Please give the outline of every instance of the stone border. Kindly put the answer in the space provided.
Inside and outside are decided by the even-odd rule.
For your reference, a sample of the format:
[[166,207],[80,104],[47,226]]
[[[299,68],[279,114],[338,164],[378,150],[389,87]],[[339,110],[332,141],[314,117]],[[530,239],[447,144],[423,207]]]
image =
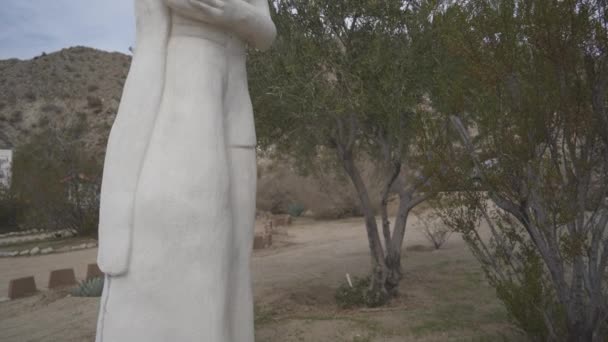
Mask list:
[[62,253],[80,250],[96,248],[98,244],[95,242],[88,243],[83,243],[79,245],[71,246],[66,246],[56,249],[52,248],[54,247],[41,248],[37,246],[30,249],[9,251],[0,251],[0,258],[16,257],[21,256],[28,256],[43,255],[55,253]]
[[35,280],[33,276],[25,277],[17,279],[14,279],[9,282],[8,297],[10,300],[27,297],[34,294],[38,292],[36,286]]
[[52,231],[41,231],[33,230],[26,233],[12,236],[8,236],[0,237],[0,247],[5,246],[9,246],[13,244],[20,243],[26,243],[44,241],[60,238],[68,238],[76,235],[75,231],[66,230]]
[[[7,300],[5,299],[11,300],[23,298],[37,294],[39,292],[36,286],[35,277],[34,276],[30,276],[9,280],[8,298],[0,298],[0,302]],[[50,271],[49,277],[48,290],[54,290],[68,287],[77,286],[78,282],[73,268],[67,268],[65,269]],[[97,264],[87,264],[87,271],[86,280],[99,277],[103,277],[104,273],[100,270]]]
[[73,268],[68,268],[64,269],[56,270],[50,272],[49,280],[47,288],[51,289],[55,289],[68,287],[73,286],[77,284],[75,273]]
[[43,230],[35,229],[30,229],[32,230],[22,231],[17,231],[1,234],[0,235],[0,239],[10,237],[20,236],[27,235],[35,234],[44,232]]

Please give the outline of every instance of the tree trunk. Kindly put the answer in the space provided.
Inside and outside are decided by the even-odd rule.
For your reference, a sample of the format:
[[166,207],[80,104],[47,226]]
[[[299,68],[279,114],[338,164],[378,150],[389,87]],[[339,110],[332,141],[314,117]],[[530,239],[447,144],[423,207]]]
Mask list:
[[409,196],[400,195],[398,211],[394,228],[390,241],[386,247],[386,257],[387,277],[385,286],[388,292],[391,296],[397,296],[398,292],[399,284],[402,278],[401,257],[401,251],[404,238],[407,220],[410,209],[410,203]]
[[342,161],[345,170],[352,182],[357,192],[365,219],[366,228],[371,255],[372,269],[370,290],[368,294],[368,306],[379,306],[384,304],[388,301],[389,297],[385,287],[387,276],[387,268],[385,264],[384,252],[381,242],[375,215],[373,211],[371,203],[367,189],[359,171],[354,162],[351,151],[338,150],[339,156]]

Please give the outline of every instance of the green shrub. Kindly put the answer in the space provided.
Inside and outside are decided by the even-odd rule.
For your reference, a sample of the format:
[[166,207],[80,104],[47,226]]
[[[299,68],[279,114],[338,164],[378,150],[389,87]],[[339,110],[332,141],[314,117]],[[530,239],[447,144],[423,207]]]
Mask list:
[[99,193],[102,167],[96,157],[89,154],[82,146],[72,128],[61,130],[49,129],[45,130],[31,137],[29,142],[17,147],[13,160],[13,173],[11,191],[27,205],[20,220],[20,226],[27,228],[32,228],[52,230],[59,229],[70,229],[76,231],[81,235],[96,236],[97,231],[99,208]]
[[76,297],[99,297],[102,295],[104,284],[104,277],[98,277],[94,278],[88,280],[82,281],[77,287],[72,290],[71,294]]
[[351,281],[352,285],[345,281],[337,288],[335,295],[336,303],[340,308],[345,309],[367,306],[369,306],[371,298],[368,298],[368,294],[371,282],[371,278],[368,276],[363,278],[353,277]]
[[[554,322],[561,323],[554,326],[555,330],[565,327],[566,323],[564,313],[555,299],[555,295],[548,285],[547,280],[543,279],[545,275],[541,258],[530,247],[521,253],[524,262],[521,266],[521,281],[503,280],[491,278],[497,292],[497,296],[504,304],[515,324],[535,340],[544,341],[549,340],[549,332],[545,320],[545,313]],[[555,331],[558,336],[565,336],[566,331]]]
[[304,206],[302,204],[298,204],[294,203],[289,205],[287,210],[289,215],[293,217],[300,217],[305,210]]
[[25,209],[25,204],[17,198],[11,195],[8,190],[0,188],[0,231],[4,232],[13,231],[17,229],[20,217],[21,217]]

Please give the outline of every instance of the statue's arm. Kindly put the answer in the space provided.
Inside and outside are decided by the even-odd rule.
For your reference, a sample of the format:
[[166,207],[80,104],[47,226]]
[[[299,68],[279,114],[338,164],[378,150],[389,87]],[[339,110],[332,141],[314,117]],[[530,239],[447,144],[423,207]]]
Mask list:
[[244,0],[165,0],[166,3],[172,10],[181,15],[189,18],[206,22],[216,24],[234,32],[251,46],[261,50],[266,50],[271,46],[277,34],[275,26],[271,18],[267,0],[251,0],[251,3]]
[[251,0],[250,3],[240,0],[241,3],[246,13],[243,20],[235,26],[236,33],[244,40],[253,47],[260,50],[268,50],[276,38],[277,32],[275,25],[270,15],[268,0]]
[[192,19],[208,22],[210,18],[206,13],[200,11],[197,7],[193,6],[190,0],[164,0],[166,4],[171,10],[180,15]]
[[136,46],[131,65],[124,87],[118,112],[109,137],[104,167],[100,203],[98,264],[103,272],[112,276],[119,276],[127,273],[130,260],[133,235],[133,216],[137,186],[146,151],[153,129],[161,99],[164,83],[164,72],[170,20],[168,9],[161,0],[136,0],[135,7],[137,30]]

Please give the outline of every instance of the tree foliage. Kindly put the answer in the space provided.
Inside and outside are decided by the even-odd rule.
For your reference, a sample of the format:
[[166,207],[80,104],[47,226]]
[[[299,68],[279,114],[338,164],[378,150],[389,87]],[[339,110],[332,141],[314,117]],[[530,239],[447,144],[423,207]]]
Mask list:
[[[541,341],[603,341],[608,331],[608,290],[606,286],[608,259],[608,124],[607,100],[608,90],[608,15],[605,1],[571,0],[561,1],[475,0],[454,4],[438,12],[434,18],[434,36],[439,47],[436,53],[431,95],[433,106],[450,117],[462,144],[450,147],[451,163],[445,176],[457,180],[470,191],[442,198],[441,210],[445,221],[461,233],[483,265],[489,278],[519,326],[533,339]],[[490,239],[478,228],[481,221],[487,223]],[[476,188],[470,177],[474,173],[479,175],[481,187]]]
[[[407,218],[410,210],[429,196],[425,189],[432,168],[427,167],[431,142],[429,131],[438,129],[437,125],[425,116],[419,106],[425,94],[425,73],[431,61],[425,57],[431,51],[429,41],[423,38],[427,7],[402,1],[380,1],[366,0],[330,1],[274,0],[274,19],[280,34],[273,50],[267,54],[250,56],[250,78],[260,146],[291,157],[302,167],[318,164],[321,160],[342,169],[350,179],[357,192],[366,223],[373,267],[371,289],[378,298],[377,303],[384,303],[390,294],[394,294],[401,278],[401,250]],[[371,158],[381,176],[382,235],[385,241],[383,248],[369,190],[370,182],[362,177],[358,162],[363,158]],[[397,194],[400,201],[399,212],[392,228],[385,208],[390,194]]]
[[26,143],[17,147],[13,163],[13,178],[11,188],[12,196],[19,199],[24,205],[24,212],[20,225],[33,228],[53,230],[58,229],[69,229],[82,234],[96,236],[98,220],[101,166],[95,157],[86,153],[79,142],[78,137],[83,131],[83,125],[87,123],[80,121],[70,126],[67,130],[60,130],[51,127],[44,131],[34,136]]

